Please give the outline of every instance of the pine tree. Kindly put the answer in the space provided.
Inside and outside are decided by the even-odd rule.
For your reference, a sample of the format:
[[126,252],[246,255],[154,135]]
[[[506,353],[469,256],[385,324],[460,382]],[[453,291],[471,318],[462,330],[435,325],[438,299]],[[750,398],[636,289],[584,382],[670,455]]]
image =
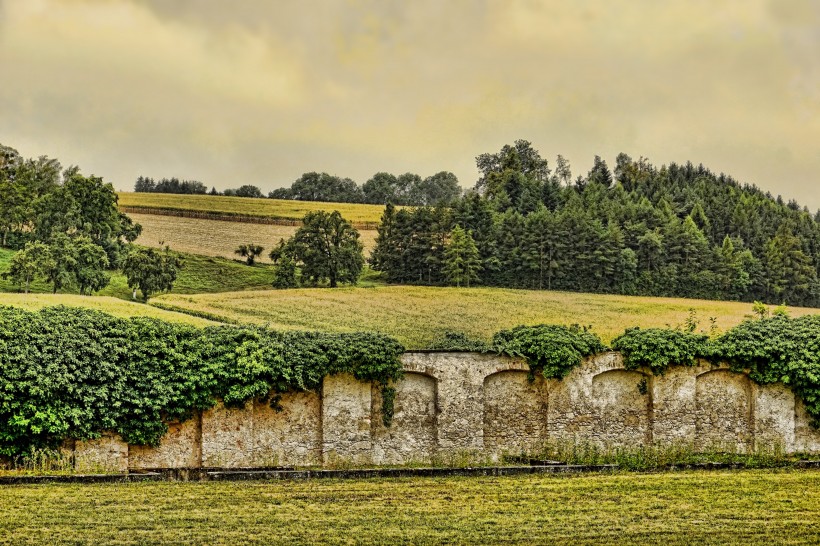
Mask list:
[[444,266],[443,270],[445,277],[450,284],[455,284],[458,288],[463,284],[468,287],[472,281],[478,280],[478,272],[481,268],[481,262],[477,248],[471,234],[457,225],[452,231],[444,252]]

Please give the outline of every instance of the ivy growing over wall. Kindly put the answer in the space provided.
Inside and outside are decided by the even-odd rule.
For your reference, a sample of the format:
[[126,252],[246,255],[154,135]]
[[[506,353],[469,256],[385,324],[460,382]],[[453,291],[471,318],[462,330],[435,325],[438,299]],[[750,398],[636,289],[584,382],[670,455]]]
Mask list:
[[768,319],[745,321],[711,342],[709,359],[728,362],[734,371],[748,371],[751,379],[761,384],[767,384],[779,382],[789,386],[805,403],[808,414],[813,418],[815,426],[820,425],[820,315],[811,315],[792,319],[776,315]]
[[[375,382],[387,389],[390,380],[398,380],[403,372],[398,358],[404,349],[398,342],[386,336],[372,333],[332,334],[305,332],[278,332],[256,327],[223,326],[200,329],[147,318],[119,319],[97,311],[56,306],[35,312],[0,306],[0,455],[16,456],[36,447],[54,447],[67,438],[84,439],[96,437],[101,431],[115,431],[131,444],[156,445],[167,430],[167,421],[189,418],[195,411],[211,408],[221,398],[227,406],[240,406],[252,399],[265,400],[276,408],[281,393],[320,389],[324,376],[350,372],[357,380]],[[392,415],[391,396],[385,396],[384,415]]]
[[[405,349],[394,339],[377,333],[335,334],[311,332],[279,332],[253,326],[220,326],[201,329],[147,318],[120,319],[89,309],[54,307],[35,312],[0,306],[0,455],[16,456],[41,447],[55,447],[66,438],[87,439],[109,430],[117,432],[130,444],[156,445],[167,430],[167,422],[186,419],[195,412],[213,407],[219,398],[228,406],[241,406],[251,400],[265,401],[277,409],[282,393],[320,389],[324,376],[348,372],[359,380],[381,385],[385,426],[392,420],[395,391],[390,383],[401,378],[402,367],[398,357]],[[733,371],[749,373],[751,379],[762,384],[779,382],[788,385],[805,402],[809,415],[820,424],[820,315],[793,319],[783,316],[746,321],[715,339],[690,331],[666,329],[630,329],[613,341],[613,348],[622,352],[626,369],[647,368],[654,374],[663,374],[671,365],[694,365],[699,358],[729,363]],[[561,380],[586,357],[608,350],[596,335],[579,326],[538,325],[517,327],[496,333],[490,346],[456,333],[443,336],[442,349],[492,352],[526,359],[533,373]]]
[[581,364],[583,358],[607,350],[597,335],[577,325],[565,326],[543,324],[534,326],[520,326],[496,333],[493,338],[493,346],[498,353],[525,358],[533,373],[542,373],[545,378],[563,378],[575,367]]
[[648,329],[630,328],[625,333],[613,340],[612,348],[622,353],[625,369],[632,370],[641,367],[648,367],[653,374],[660,375],[671,365],[680,365],[691,366],[695,364],[697,358],[702,358],[708,355],[708,336],[687,331],[653,328]]

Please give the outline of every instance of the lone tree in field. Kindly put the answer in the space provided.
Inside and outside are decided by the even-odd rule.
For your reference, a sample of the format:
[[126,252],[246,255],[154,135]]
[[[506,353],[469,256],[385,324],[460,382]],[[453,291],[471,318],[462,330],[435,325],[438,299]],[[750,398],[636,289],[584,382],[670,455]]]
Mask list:
[[444,274],[448,282],[459,287],[463,284],[468,288],[472,281],[478,280],[478,272],[482,269],[480,256],[476,245],[470,233],[465,231],[458,224],[451,232],[450,240],[445,247],[444,256]]
[[181,258],[173,254],[167,246],[163,252],[159,252],[153,249],[138,248],[129,253],[123,265],[123,272],[126,276],[129,287],[133,289],[132,299],[136,299],[136,293],[139,288],[145,302],[154,293],[172,289],[182,262]]
[[236,254],[246,259],[246,263],[250,266],[254,265],[256,258],[261,255],[264,249],[262,246],[251,244],[242,244],[235,250],[235,254]]
[[364,265],[363,248],[358,231],[336,211],[330,213],[323,211],[308,212],[303,219],[303,224],[285,245],[284,255],[290,256],[301,265],[302,278],[314,285],[328,280],[331,289],[341,283],[356,283]]

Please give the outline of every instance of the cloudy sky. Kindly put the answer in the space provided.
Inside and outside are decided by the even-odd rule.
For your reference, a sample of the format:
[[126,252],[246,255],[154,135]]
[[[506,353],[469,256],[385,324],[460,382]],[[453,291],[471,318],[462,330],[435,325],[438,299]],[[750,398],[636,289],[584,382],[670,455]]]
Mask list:
[[817,0],[663,1],[391,0],[0,0],[0,142],[18,149],[25,156],[49,155],[103,177],[120,189],[131,189],[138,174],[196,179],[220,189],[251,183],[266,191],[290,184],[304,171],[325,171],[363,182],[377,171],[429,173],[452,170],[466,188],[476,182],[475,156],[524,137],[552,162],[559,153],[571,160],[574,174],[586,174],[596,153],[612,164],[618,152],[647,157],[654,164],[691,160],[817,209],[820,205],[820,7]]

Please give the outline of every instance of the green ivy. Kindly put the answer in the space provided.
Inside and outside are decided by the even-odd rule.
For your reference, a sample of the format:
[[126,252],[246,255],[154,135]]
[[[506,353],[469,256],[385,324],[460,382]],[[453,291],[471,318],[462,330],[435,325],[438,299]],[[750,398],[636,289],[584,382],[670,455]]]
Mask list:
[[[170,420],[184,420],[198,410],[210,409],[221,398],[227,406],[241,406],[253,399],[268,401],[276,408],[281,393],[320,389],[324,376],[350,372],[356,379],[385,385],[403,375],[399,355],[405,350],[396,340],[377,333],[333,334],[306,332],[277,332],[258,327],[219,326],[201,329],[147,318],[119,319],[94,310],[56,307],[34,312],[0,306],[0,455],[15,456],[40,447],[55,447],[66,438],[85,439],[97,437],[102,431],[116,431],[130,444],[156,445],[165,433]],[[392,415],[392,397],[383,408]]]
[[623,356],[625,369],[632,370],[641,367],[649,367],[654,375],[662,375],[670,365],[692,366],[696,363],[697,359],[708,355],[708,336],[691,332],[678,330],[653,328],[648,329],[630,328],[625,333],[613,340],[612,346],[614,350],[620,351]]
[[751,379],[760,384],[766,384],[779,382],[789,386],[805,403],[809,414],[814,420],[816,425],[820,423],[820,315],[811,315],[792,319],[778,314],[770,318],[747,321],[730,330],[712,342],[711,359],[728,362],[734,371],[748,371]]
[[575,367],[581,364],[583,358],[607,350],[598,336],[577,325],[565,326],[543,324],[535,326],[520,326],[496,333],[493,339],[493,347],[498,353],[525,358],[533,373],[542,373],[545,378],[563,378]]

